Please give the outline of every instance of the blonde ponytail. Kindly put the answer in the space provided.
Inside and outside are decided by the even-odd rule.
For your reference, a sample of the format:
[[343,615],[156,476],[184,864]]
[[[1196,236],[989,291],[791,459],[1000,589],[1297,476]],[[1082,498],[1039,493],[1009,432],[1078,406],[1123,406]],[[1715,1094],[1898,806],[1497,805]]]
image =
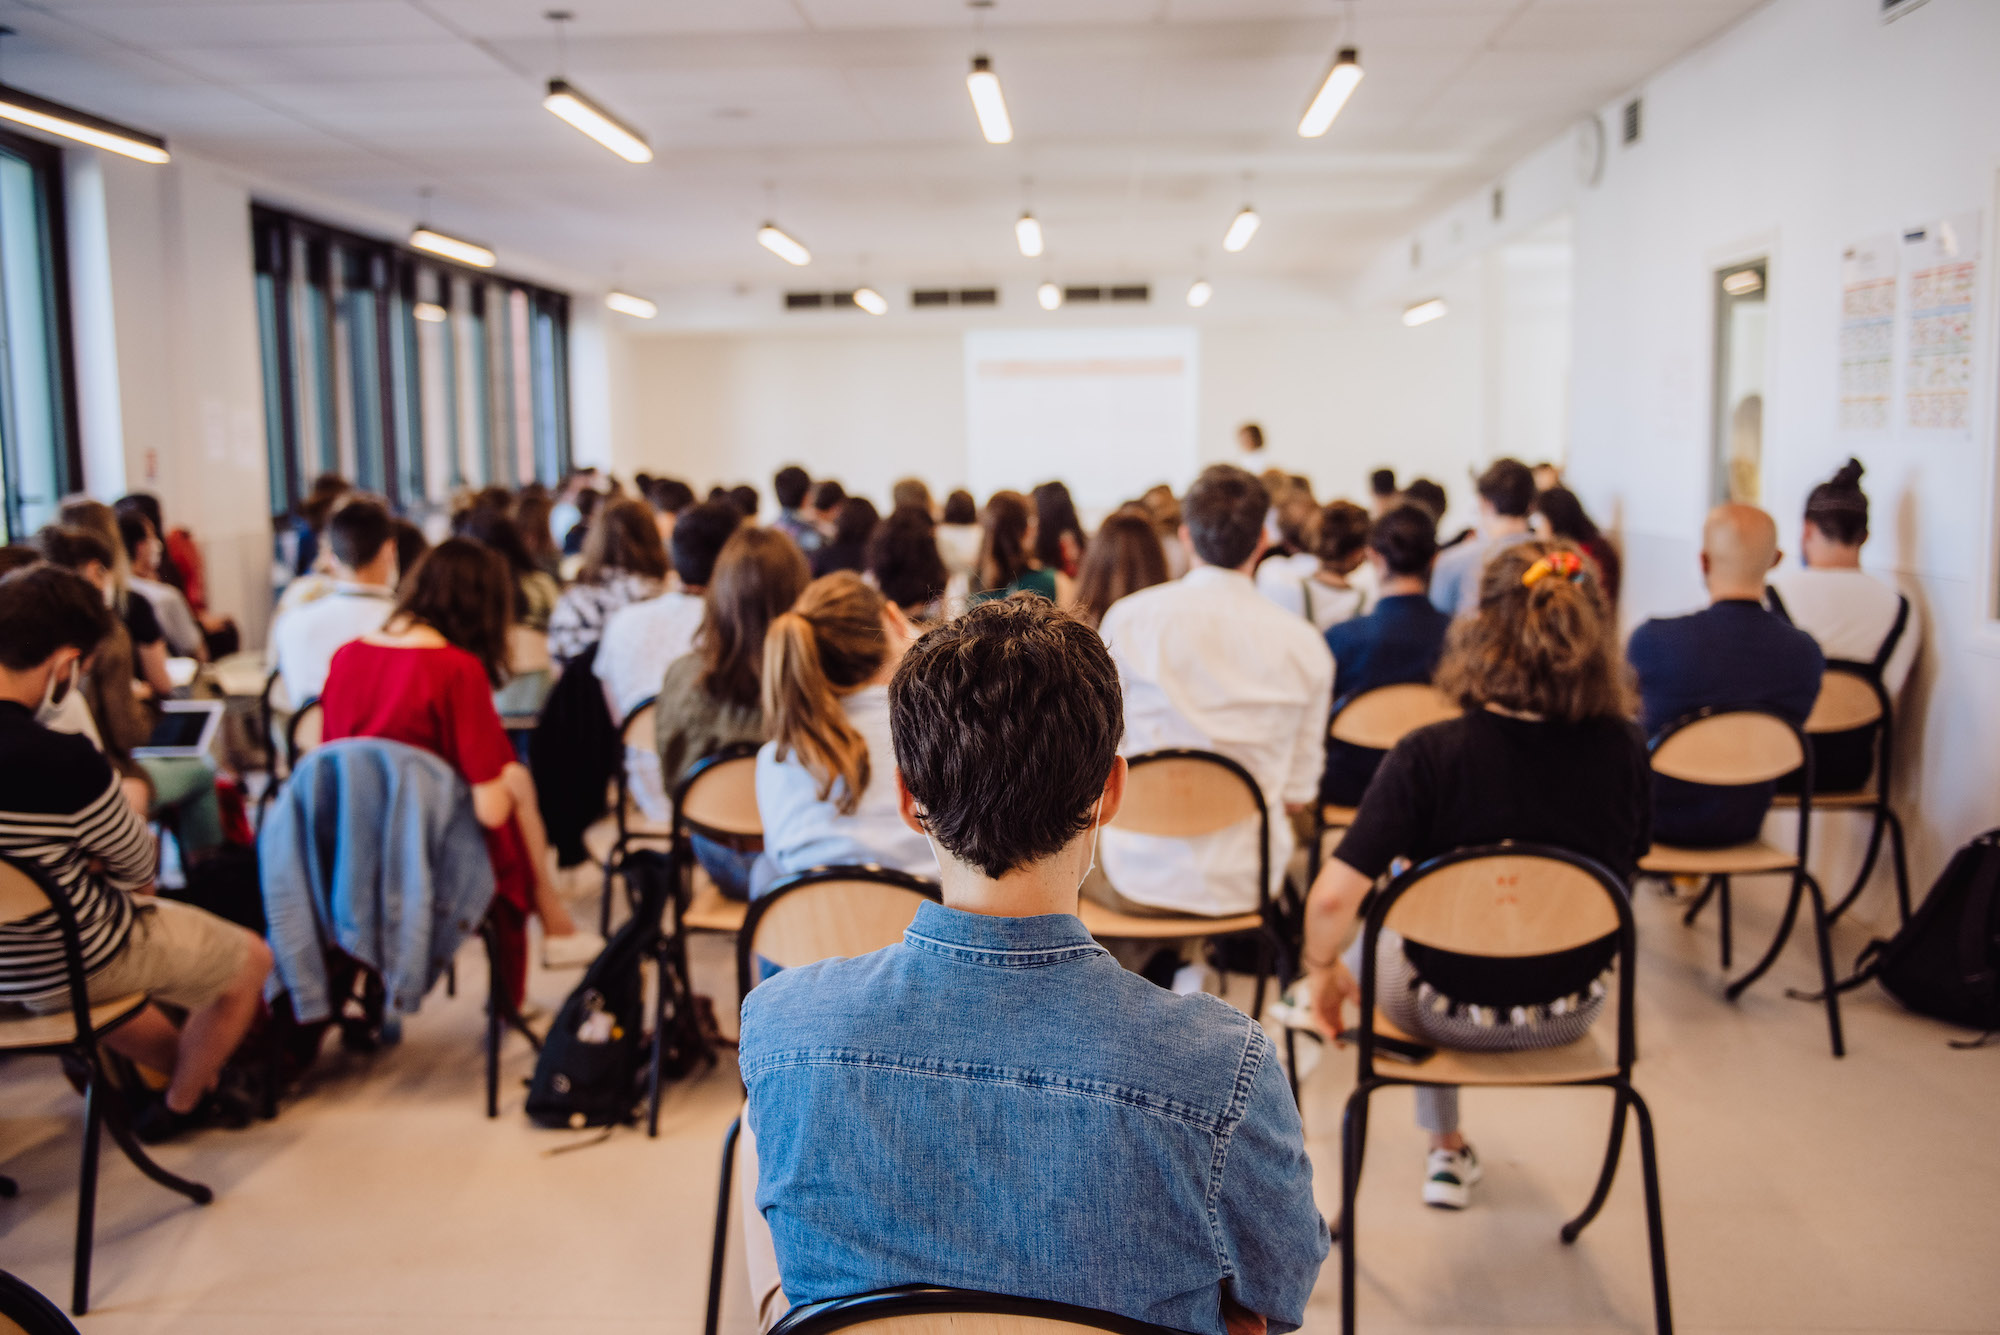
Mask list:
[[840,700],[872,677],[889,654],[882,624],[883,597],[852,572],[840,572],[812,582],[791,609],[773,620],[766,635],[761,689],[764,713],[781,761],[795,754],[816,782],[818,799],[829,800],[837,783],[843,788],[836,804],[841,814],[853,814],[872,774],[866,742],[849,721]]

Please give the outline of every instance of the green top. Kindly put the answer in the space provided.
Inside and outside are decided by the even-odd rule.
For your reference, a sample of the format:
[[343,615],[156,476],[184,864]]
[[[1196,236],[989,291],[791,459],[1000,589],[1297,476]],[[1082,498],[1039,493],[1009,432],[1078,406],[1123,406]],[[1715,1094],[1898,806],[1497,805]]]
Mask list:
[[662,772],[669,794],[688,767],[733,743],[767,741],[761,709],[715,698],[702,683],[703,667],[699,656],[691,653],[676,659],[668,666],[655,705],[656,745],[661,757]]
[[990,600],[1007,597],[1017,592],[1025,591],[1039,595],[1053,602],[1056,598],[1056,577],[1054,571],[1044,568],[1031,568],[1024,571],[1011,583],[1000,589],[986,590],[970,595],[969,604],[975,606]]

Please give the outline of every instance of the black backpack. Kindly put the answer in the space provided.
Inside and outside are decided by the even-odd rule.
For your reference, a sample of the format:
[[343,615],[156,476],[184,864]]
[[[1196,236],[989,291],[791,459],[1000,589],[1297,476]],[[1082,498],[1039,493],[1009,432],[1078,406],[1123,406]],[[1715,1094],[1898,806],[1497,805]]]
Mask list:
[[528,1118],[543,1126],[577,1128],[629,1123],[645,1099],[651,1044],[647,1033],[644,964],[653,960],[660,994],[655,1039],[666,1046],[661,1054],[663,1074],[677,1074],[688,1069],[705,1049],[692,1004],[660,923],[674,886],[674,864],[668,855],[652,849],[630,853],[623,866],[635,899],[633,916],[619,928],[563,1005],[542,1044],[526,1103]]
[[1987,831],[1959,850],[1914,915],[1892,939],[1872,941],[1860,954],[1855,975],[1841,985],[1843,990],[1874,978],[1909,1010],[1987,1033],[2000,1029],[2000,828]]

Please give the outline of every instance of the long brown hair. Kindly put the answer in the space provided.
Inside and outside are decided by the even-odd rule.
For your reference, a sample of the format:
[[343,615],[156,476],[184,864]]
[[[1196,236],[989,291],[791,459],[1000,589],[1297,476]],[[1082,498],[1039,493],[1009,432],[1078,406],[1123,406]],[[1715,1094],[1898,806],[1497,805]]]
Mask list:
[[650,506],[629,497],[613,497],[601,505],[592,521],[583,546],[583,562],[578,581],[587,584],[596,584],[612,573],[625,572],[657,580],[664,579],[671,567]]
[[1086,551],[1078,576],[1074,613],[1092,627],[1098,626],[1107,609],[1118,599],[1142,589],[1167,582],[1169,575],[1163,548],[1151,519],[1139,508],[1122,509],[1106,518]]
[[836,806],[842,814],[853,814],[870,780],[871,765],[865,741],[847,718],[839,697],[858,688],[879,670],[891,651],[882,621],[885,601],[880,593],[852,571],[841,571],[813,580],[791,609],[772,620],[765,640],[762,688],[763,711],[781,761],[794,752],[816,781],[818,800],[827,801],[837,781],[844,787]]
[[1492,705],[1560,721],[1632,717],[1636,711],[1635,694],[1617,644],[1610,610],[1594,566],[1574,543],[1530,541],[1509,546],[1493,555],[1484,569],[1477,612],[1453,624],[1436,680],[1438,688],[1470,710]]
[[114,607],[122,614],[129,598],[130,562],[119,528],[115,511],[108,505],[87,497],[73,497],[61,503],[57,518],[61,525],[82,528],[94,534],[105,546],[109,555],[107,570],[111,578]]
[[514,596],[513,576],[502,556],[474,540],[454,536],[428,551],[405,577],[389,623],[419,622],[437,631],[449,644],[473,654],[495,688],[506,682],[508,653],[507,633]]
[[975,569],[982,589],[1001,589],[1014,582],[1029,567],[1030,557],[1028,542],[1031,513],[1027,499],[1018,492],[1003,490],[989,498],[983,517],[983,537]]
[[771,621],[791,607],[811,581],[810,566],[791,538],[774,529],[745,526],[726,540],[705,586],[703,619],[694,639],[694,651],[702,660],[702,688],[712,697],[744,707],[756,707],[760,701],[766,638]]

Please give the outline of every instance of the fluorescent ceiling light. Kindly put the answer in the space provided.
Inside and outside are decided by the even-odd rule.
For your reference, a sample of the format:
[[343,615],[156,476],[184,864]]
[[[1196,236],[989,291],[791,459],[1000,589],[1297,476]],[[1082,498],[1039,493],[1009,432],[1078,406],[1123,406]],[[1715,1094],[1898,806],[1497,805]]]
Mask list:
[[448,311],[441,305],[430,302],[416,302],[411,309],[415,319],[429,323],[445,323],[448,318]]
[[869,287],[860,287],[853,294],[854,304],[870,314],[878,316],[886,314],[888,307],[886,300],[876,291]]
[[1211,298],[1213,291],[1212,286],[1206,279],[1196,279],[1188,290],[1186,296],[1187,303],[1190,307],[1199,308],[1205,306]]
[[1731,273],[1724,278],[1722,285],[1725,292],[1733,296],[1741,296],[1760,291],[1764,285],[1762,275],[1752,268]]
[[1030,258],[1039,257],[1043,252],[1043,237],[1039,222],[1029,213],[1024,213],[1017,222],[1016,227],[1017,240],[1021,254]]
[[622,292],[615,291],[608,294],[606,298],[606,306],[612,310],[642,320],[651,320],[658,314],[658,307],[653,301],[634,295]]
[[653,154],[647,141],[638,133],[566,81],[558,78],[550,80],[543,106],[554,114],[627,161],[635,164],[650,162]]
[[1298,133],[1301,137],[1314,138],[1324,135],[1353,93],[1363,76],[1356,47],[1346,47],[1341,49],[1325,77],[1321,86],[1299,123]]
[[1037,301],[1044,310],[1053,311],[1063,304],[1063,293],[1061,288],[1052,282],[1043,282],[1037,289]]
[[773,223],[767,222],[758,230],[757,239],[760,244],[790,264],[797,266],[804,266],[810,263],[811,257],[809,250],[802,244],[781,230]]
[[1447,312],[1447,306],[1443,298],[1432,298],[1413,304],[1403,312],[1402,321],[1406,326],[1415,327],[1443,317]]
[[491,249],[420,226],[412,232],[408,243],[411,247],[468,265],[481,268],[490,268],[496,263],[496,256]]
[[164,164],[170,161],[166,140],[4,85],[0,85],[0,118],[152,164]]
[[1012,140],[1012,129],[1000,83],[987,56],[975,56],[966,82],[984,139],[991,144],[1005,144]]
[[1259,215],[1247,204],[1233,219],[1223,241],[1223,248],[1231,253],[1243,251],[1260,225]]

